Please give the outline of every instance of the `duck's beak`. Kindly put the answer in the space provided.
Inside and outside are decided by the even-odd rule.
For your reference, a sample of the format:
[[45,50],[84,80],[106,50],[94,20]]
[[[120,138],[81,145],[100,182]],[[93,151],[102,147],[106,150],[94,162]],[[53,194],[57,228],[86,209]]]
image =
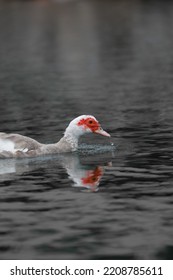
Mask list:
[[94,132],[103,136],[110,137],[110,134],[105,131],[100,127],[101,128],[99,128],[95,131]]

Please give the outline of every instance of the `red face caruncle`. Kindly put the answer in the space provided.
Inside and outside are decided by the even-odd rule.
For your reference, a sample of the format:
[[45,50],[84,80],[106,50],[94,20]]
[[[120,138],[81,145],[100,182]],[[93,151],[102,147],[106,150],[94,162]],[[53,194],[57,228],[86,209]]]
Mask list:
[[85,119],[81,119],[77,124],[79,126],[84,126],[85,129],[89,128],[92,132],[93,132],[97,131],[100,127],[100,125],[94,118],[90,117],[89,117]]

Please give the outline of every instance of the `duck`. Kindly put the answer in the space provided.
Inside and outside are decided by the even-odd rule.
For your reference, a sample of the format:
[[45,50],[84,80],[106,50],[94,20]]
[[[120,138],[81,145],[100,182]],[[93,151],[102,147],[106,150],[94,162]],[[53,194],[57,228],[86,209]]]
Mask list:
[[65,130],[63,137],[57,143],[51,144],[43,144],[29,137],[18,134],[0,132],[0,158],[13,158],[34,157],[62,153],[73,152],[77,151],[78,147],[78,142],[80,137],[85,134],[92,133],[98,134],[103,136],[110,137],[110,134],[103,130],[100,124],[94,116],[90,115],[82,115],[77,117],[71,121]]

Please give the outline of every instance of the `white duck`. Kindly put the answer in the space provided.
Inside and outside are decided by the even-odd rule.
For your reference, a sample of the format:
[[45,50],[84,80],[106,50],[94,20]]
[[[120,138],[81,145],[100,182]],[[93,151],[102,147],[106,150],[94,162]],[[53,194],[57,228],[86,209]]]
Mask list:
[[80,136],[87,133],[96,133],[101,135],[111,137],[108,133],[102,129],[99,123],[94,116],[88,115],[83,115],[78,117],[71,121],[69,125],[66,129],[64,135],[60,140],[60,141],[54,144],[42,144],[31,138],[17,134],[12,134],[0,133],[0,158],[5,158],[32,157],[44,155],[76,151],[78,147],[78,141]]

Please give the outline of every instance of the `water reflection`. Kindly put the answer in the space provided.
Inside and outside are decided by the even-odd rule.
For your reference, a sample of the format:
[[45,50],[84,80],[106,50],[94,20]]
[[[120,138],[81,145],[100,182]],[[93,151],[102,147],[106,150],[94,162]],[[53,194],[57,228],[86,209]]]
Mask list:
[[[102,156],[102,160],[99,164],[99,157],[94,157],[98,159],[98,162],[92,163],[92,156],[90,156],[91,164],[82,163],[82,157],[78,154],[66,154],[51,158],[49,157],[42,157],[35,159],[10,159],[0,160],[0,178],[1,182],[6,179],[11,175],[21,175],[25,174],[29,174],[34,176],[34,172],[43,168],[46,175],[46,168],[57,170],[57,173],[61,173],[60,165],[65,169],[72,186],[77,187],[83,188],[93,192],[99,191],[98,190],[99,185],[104,173],[104,165],[111,166],[111,161],[108,162],[108,155],[104,159]],[[87,157],[87,161],[90,159]],[[14,179],[14,176],[10,179]]]
[[79,155],[67,155],[62,157],[61,158],[61,163],[66,170],[69,178],[73,181],[73,186],[76,187],[83,187],[91,191],[97,191],[101,179],[104,173],[104,169],[103,164],[101,165],[93,164],[95,165],[82,164],[80,160]]

